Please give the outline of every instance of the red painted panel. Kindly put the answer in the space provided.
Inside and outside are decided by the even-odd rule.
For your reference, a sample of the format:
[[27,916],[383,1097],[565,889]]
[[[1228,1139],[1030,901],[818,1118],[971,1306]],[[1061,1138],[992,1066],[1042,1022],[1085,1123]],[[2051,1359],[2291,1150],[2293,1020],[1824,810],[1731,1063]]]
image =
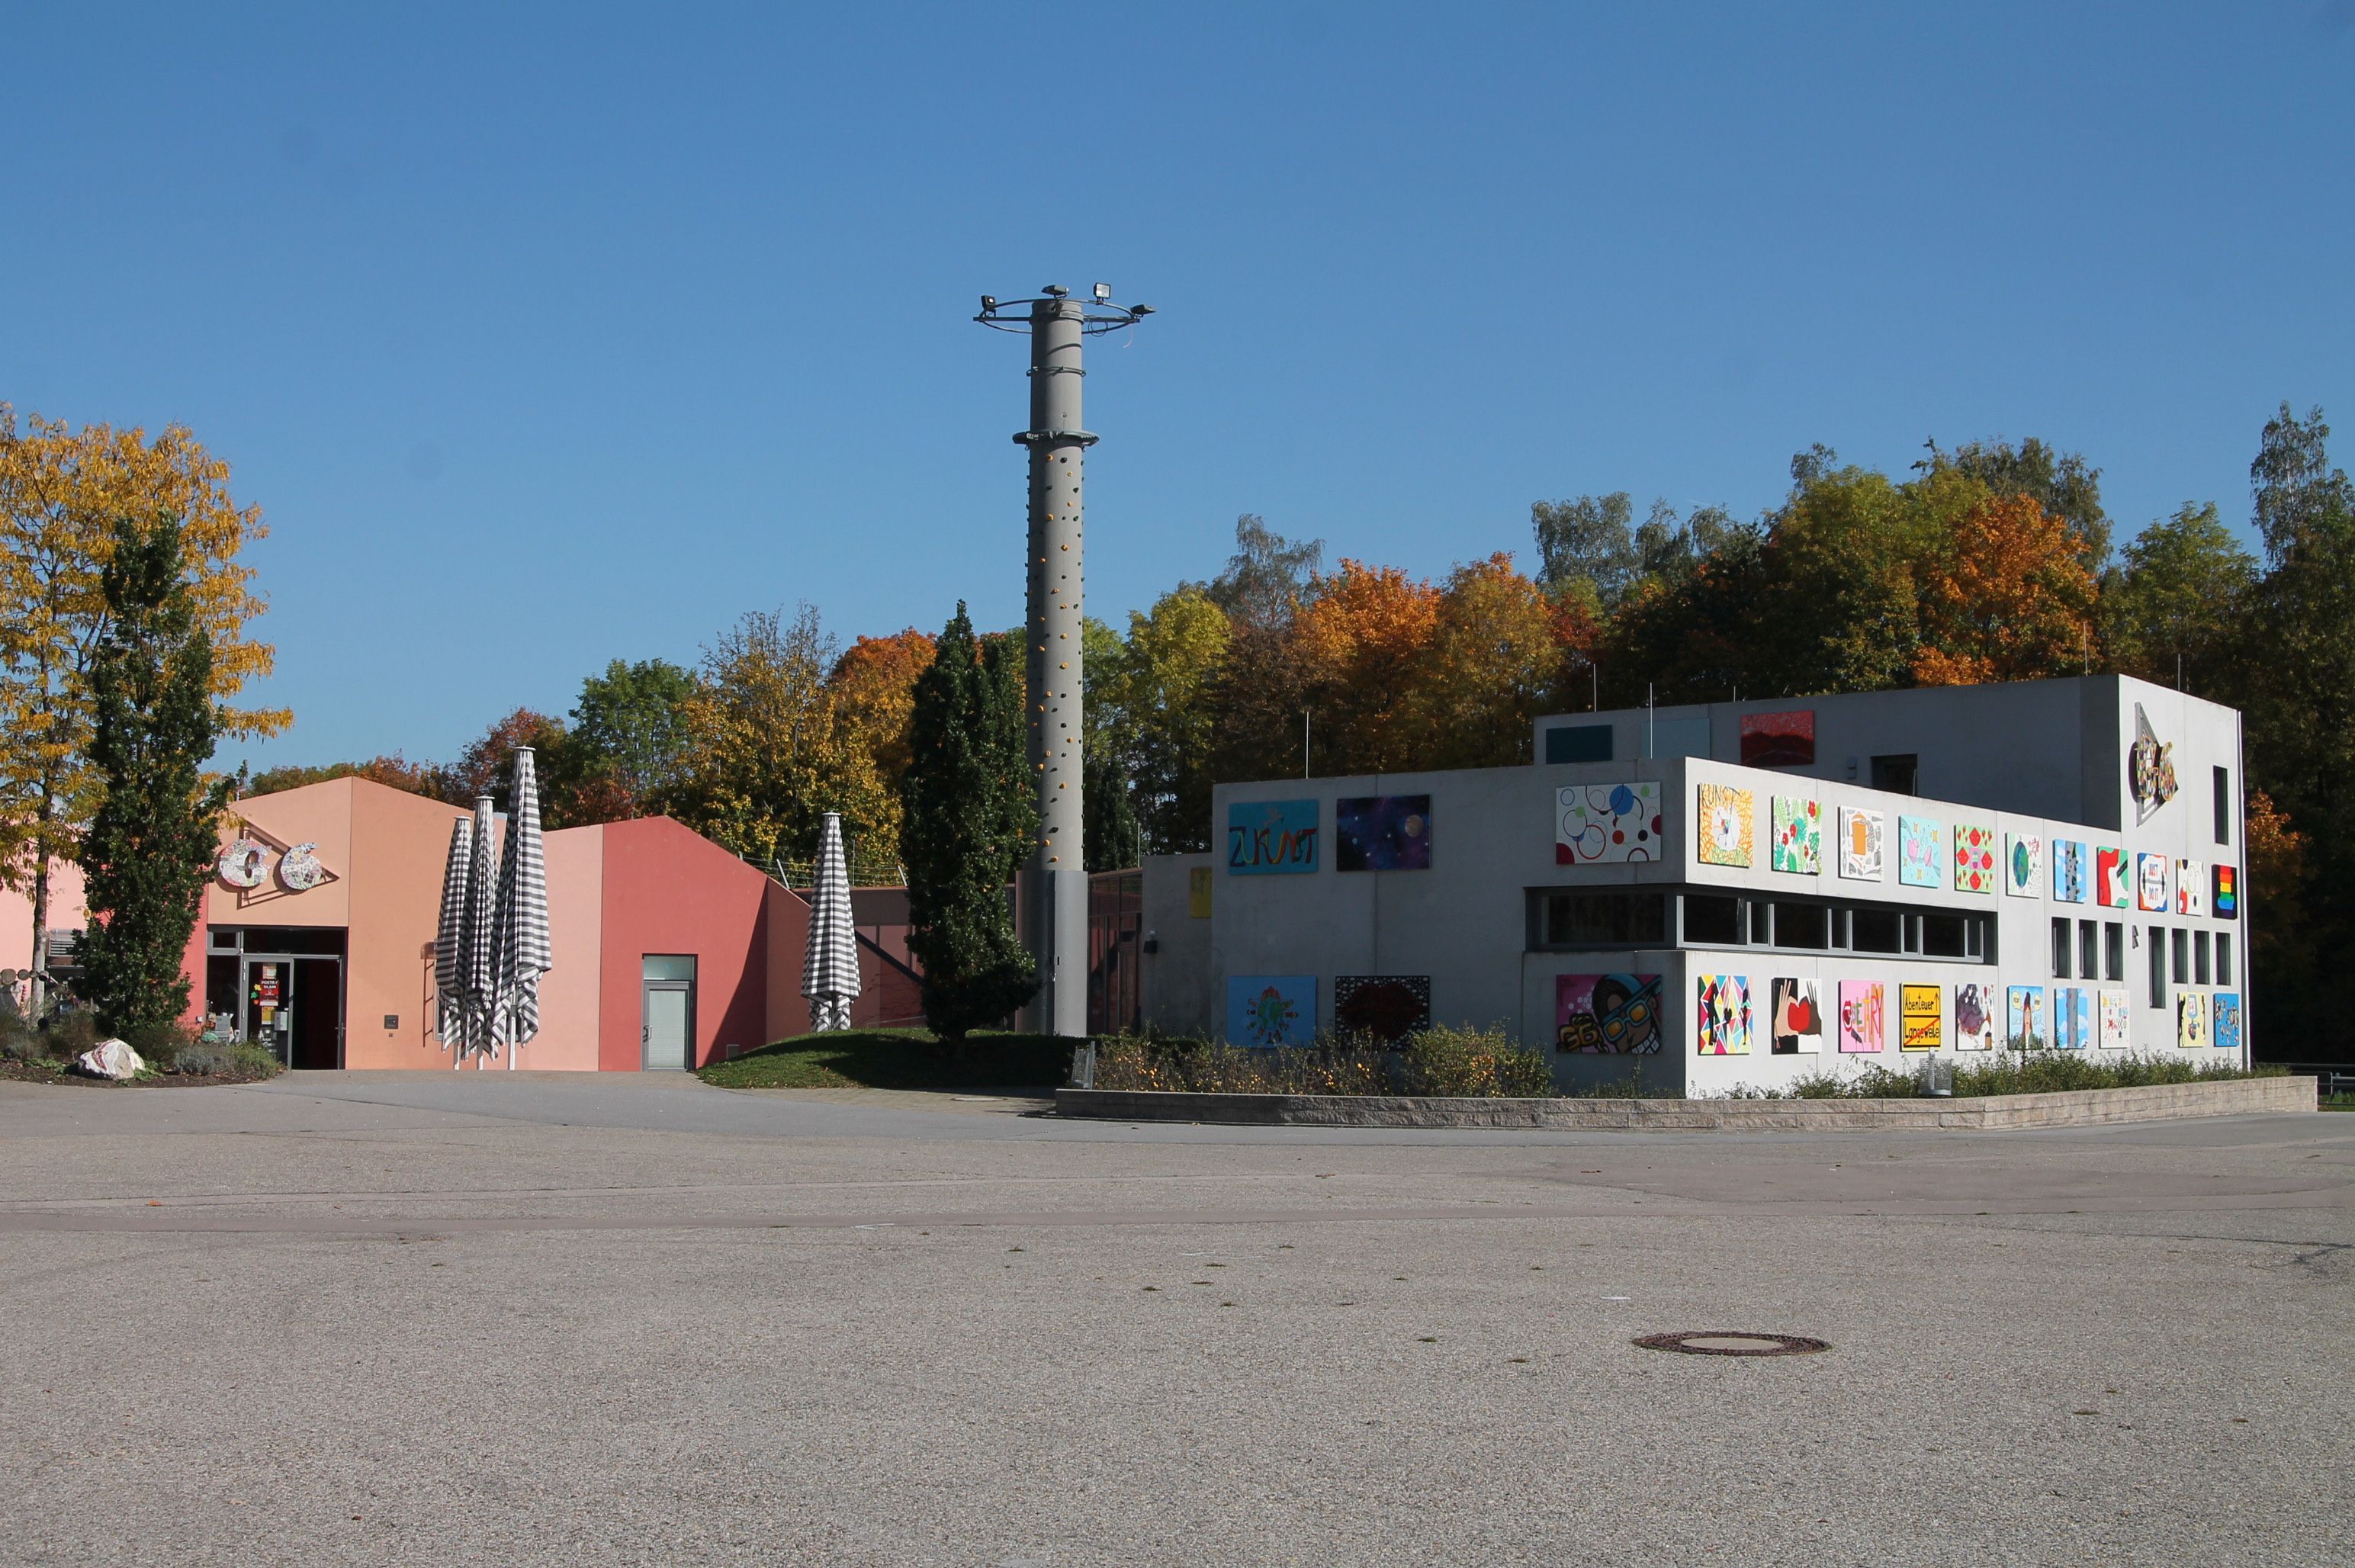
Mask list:
[[751,1050],[766,1042],[768,877],[669,817],[650,817],[604,826],[602,901],[602,946],[598,1067],[605,1071],[636,1071],[641,1067],[642,958],[648,954],[692,954],[697,957],[694,1064],[714,1061],[723,1043]]

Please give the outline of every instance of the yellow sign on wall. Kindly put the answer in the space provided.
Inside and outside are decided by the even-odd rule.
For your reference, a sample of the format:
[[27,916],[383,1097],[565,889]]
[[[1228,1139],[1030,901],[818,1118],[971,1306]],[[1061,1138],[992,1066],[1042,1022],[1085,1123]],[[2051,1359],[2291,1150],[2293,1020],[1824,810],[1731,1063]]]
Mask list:
[[1942,986],[1905,984],[1901,986],[1901,1050],[1907,1051],[1926,1051],[1938,1050],[1943,1040]]
[[1195,919],[1207,919],[1211,917],[1212,892],[1214,882],[1211,869],[1208,867],[1190,868],[1188,880],[1189,916]]

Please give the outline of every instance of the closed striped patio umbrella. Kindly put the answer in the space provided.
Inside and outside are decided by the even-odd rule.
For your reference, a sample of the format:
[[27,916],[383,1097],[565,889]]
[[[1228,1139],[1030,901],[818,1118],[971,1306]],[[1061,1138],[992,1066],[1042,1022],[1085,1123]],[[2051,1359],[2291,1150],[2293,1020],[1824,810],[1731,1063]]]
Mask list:
[[850,890],[838,813],[824,814],[811,896],[811,914],[802,992],[809,1000],[812,1032],[844,1030],[851,1027],[851,1003],[861,989]]
[[447,1048],[455,1048],[462,1057],[465,1010],[463,988],[464,931],[472,863],[471,849],[474,823],[464,816],[453,823],[434,947],[435,1031]]
[[485,794],[476,798],[471,846],[467,907],[463,933],[461,987],[464,1006],[462,1052],[477,1056],[493,1051],[490,1019],[496,982],[495,954],[496,880],[491,851],[495,827],[493,796]]
[[494,1046],[506,1045],[506,1067],[514,1068],[517,1048],[535,1038],[538,1028],[538,988],[540,977],[552,967],[552,950],[534,749],[514,748],[512,802],[497,889],[494,953],[495,987],[491,1022]]

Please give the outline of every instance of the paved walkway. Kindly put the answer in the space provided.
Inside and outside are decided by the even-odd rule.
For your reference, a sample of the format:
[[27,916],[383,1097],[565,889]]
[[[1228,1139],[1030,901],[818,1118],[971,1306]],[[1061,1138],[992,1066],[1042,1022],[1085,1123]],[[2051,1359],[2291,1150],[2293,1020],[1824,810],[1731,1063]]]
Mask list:
[[[2348,1304],[2355,1298],[2355,1117],[2246,1118],[2045,1133],[1795,1136],[1177,1127],[1061,1123],[1015,1098],[714,1090],[680,1075],[293,1074],[263,1086],[181,1091],[0,1086],[0,1561],[38,1563],[2342,1563],[2355,1558],[2340,1477],[2355,1469]],[[1733,1328],[1817,1335],[1830,1354],[1767,1362],[1669,1357],[1628,1343],[1650,1331]]]

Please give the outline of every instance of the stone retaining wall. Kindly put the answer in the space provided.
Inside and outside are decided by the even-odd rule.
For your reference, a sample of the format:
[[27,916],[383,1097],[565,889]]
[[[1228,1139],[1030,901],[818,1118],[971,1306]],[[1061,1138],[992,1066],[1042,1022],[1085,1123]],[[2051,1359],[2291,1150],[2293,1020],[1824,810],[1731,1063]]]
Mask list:
[[1474,1098],[1202,1093],[1060,1089],[1056,1095],[1058,1114],[1072,1117],[1257,1125],[1497,1128],[1817,1131],[1860,1130],[2001,1129],[2087,1125],[2199,1116],[2317,1111],[2316,1080],[2311,1077],[2275,1077],[2128,1088],[1953,1099],[1671,1100],[1544,1098]]

